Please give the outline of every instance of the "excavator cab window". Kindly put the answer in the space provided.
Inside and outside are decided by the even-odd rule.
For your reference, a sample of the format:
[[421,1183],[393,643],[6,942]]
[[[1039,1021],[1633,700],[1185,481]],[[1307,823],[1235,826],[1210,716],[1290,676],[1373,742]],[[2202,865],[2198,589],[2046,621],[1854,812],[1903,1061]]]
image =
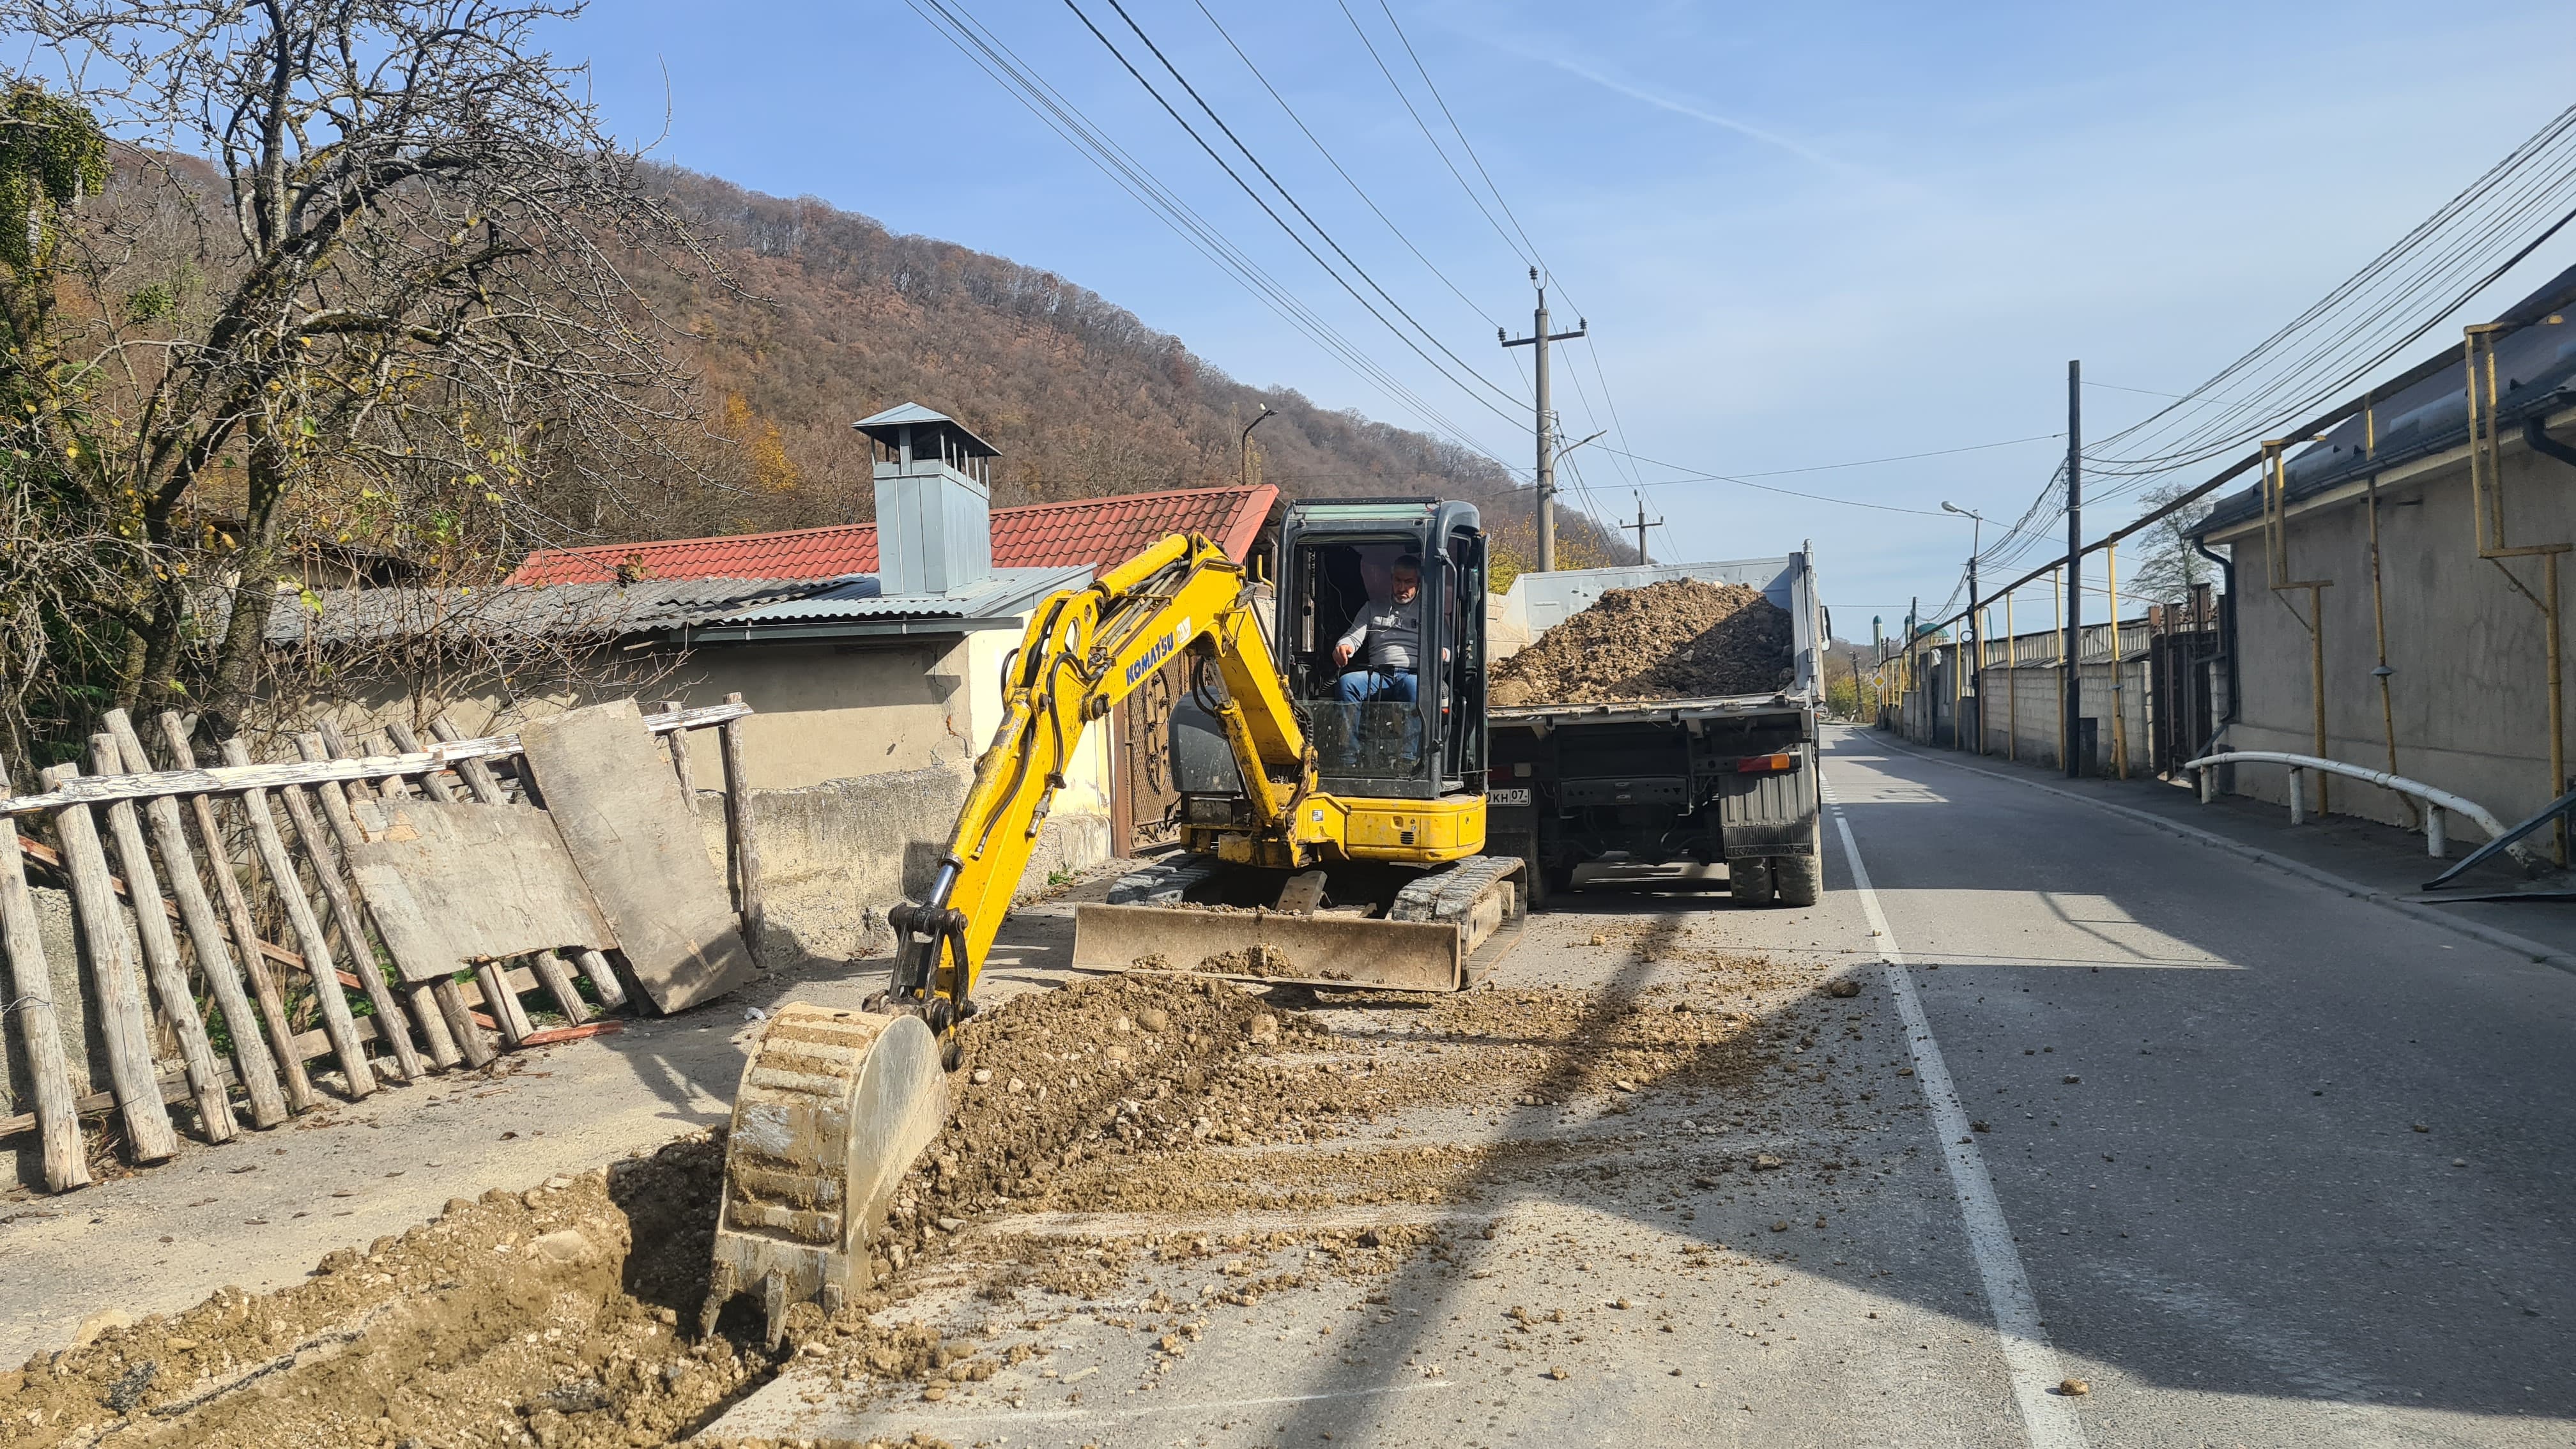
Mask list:
[[1424,666],[1425,637],[1436,632],[1437,613],[1416,538],[1395,537],[1309,543],[1298,550],[1304,589],[1291,691],[1304,710],[1323,777],[1345,781],[1405,781],[1425,774],[1426,758],[1437,742],[1424,728],[1423,685],[1440,677]]
[[1483,771],[1483,540],[1471,505],[1420,500],[1362,500],[1299,505],[1281,539],[1282,666],[1318,757],[1319,775],[1342,793],[1398,798],[1433,798],[1459,790],[1465,777]]

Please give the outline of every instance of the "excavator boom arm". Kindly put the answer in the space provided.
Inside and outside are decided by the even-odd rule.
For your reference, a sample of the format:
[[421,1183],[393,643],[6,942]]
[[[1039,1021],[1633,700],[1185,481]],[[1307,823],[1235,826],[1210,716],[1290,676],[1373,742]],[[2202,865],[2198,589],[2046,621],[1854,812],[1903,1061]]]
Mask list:
[[1084,730],[1174,658],[1195,648],[1213,656],[1228,692],[1219,714],[1261,829],[1285,830],[1297,802],[1314,787],[1314,763],[1247,595],[1243,569],[1204,537],[1174,534],[1085,587],[1056,594],[1037,609],[1019,647],[1008,659],[1004,717],[984,755],[926,900],[892,913],[899,940],[893,996],[929,1007],[932,1026],[944,1033],[970,1006],[975,980],[1026,869]]

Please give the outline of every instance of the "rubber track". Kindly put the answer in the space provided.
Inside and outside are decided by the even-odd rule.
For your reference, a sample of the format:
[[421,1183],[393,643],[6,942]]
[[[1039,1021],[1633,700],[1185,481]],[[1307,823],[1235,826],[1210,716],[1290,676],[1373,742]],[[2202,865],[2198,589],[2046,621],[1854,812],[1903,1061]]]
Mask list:
[[1214,879],[1220,868],[1217,862],[1205,855],[1190,855],[1171,862],[1159,863],[1121,877],[1112,885],[1106,896],[1107,904],[1177,904],[1186,901],[1189,892]]
[[1475,903],[1497,884],[1522,869],[1523,863],[1518,856],[1471,856],[1444,870],[1419,877],[1403,887],[1388,912],[1387,919],[1401,921],[1459,922],[1465,920]]

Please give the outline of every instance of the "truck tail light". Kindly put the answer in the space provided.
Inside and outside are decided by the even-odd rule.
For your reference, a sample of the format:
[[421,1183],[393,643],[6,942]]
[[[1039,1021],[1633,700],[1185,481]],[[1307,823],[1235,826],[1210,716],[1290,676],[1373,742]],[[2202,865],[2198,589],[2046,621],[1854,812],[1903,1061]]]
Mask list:
[[1741,761],[1737,767],[1738,773],[1765,773],[1791,770],[1796,767],[1797,759],[1795,753],[1775,753],[1750,757]]

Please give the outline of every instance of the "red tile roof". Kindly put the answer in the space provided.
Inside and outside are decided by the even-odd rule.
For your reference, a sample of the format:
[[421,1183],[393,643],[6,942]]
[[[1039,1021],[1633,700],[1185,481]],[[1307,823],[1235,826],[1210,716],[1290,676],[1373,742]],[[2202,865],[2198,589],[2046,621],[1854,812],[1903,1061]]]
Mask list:
[[[997,567],[1046,567],[1088,564],[1098,571],[1123,561],[1171,532],[1205,534],[1239,560],[1254,543],[1277,497],[1277,488],[1266,486],[1163,491],[998,509],[991,513],[992,563]],[[633,562],[644,578],[658,580],[711,579],[820,580],[877,571],[876,527],[872,523],[768,533],[536,551],[522,562],[509,581],[524,584],[613,581],[620,564]]]

